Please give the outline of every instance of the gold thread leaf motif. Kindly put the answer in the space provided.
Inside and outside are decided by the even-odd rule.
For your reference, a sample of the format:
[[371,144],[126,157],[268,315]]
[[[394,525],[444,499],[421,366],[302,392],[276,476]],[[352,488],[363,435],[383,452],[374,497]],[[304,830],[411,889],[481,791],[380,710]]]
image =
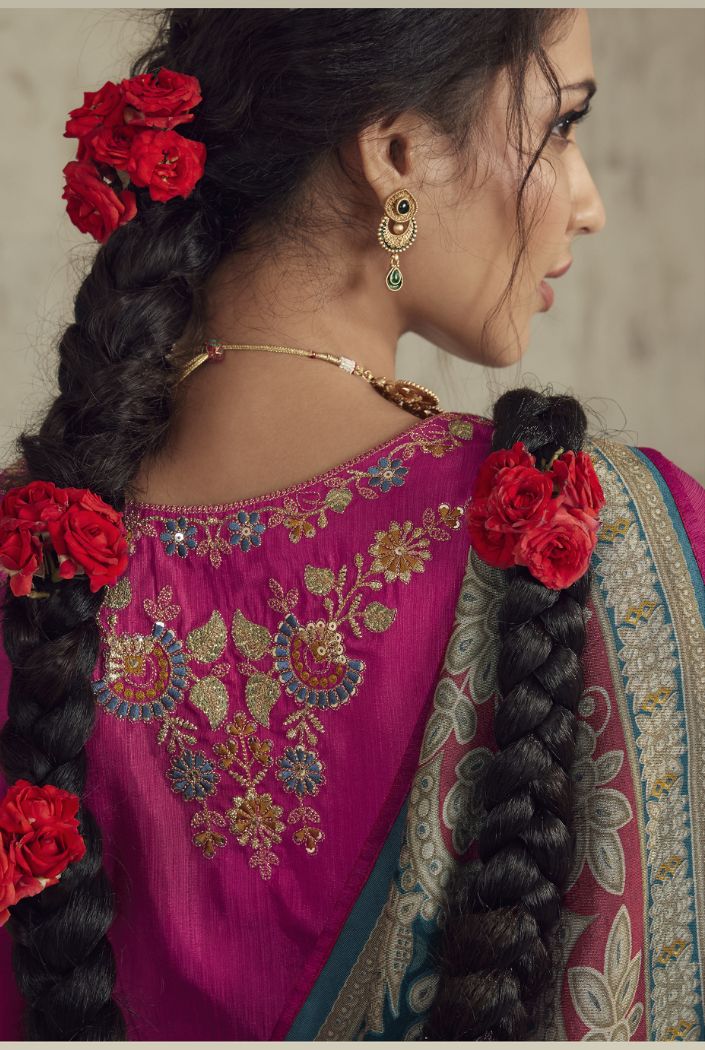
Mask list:
[[452,435],[463,440],[470,440],[473,435],[473,426],[472,422],[459,419],[454,419],[449,424],[449,430]]
[[223,683],[213,676],[209,676],[194,684],[190,690],[189,697],[192,704],[206,714],[212,729],[217,729],[222,723],[228,712],[228,695],[227,690]]
[[334,573],[330,569],[324,568],[317,568],[311,565],[306,565],[304,572],[304,578],[306,587],[312,594],[325,595],[331,590],[334,585],[335,579]]
[[325,503],[328,508],[337,513],[343,513],[353,498],[352,492],[343,486],[329,490],[325,497]]
[[222,655],[227,639],[227,629],[222,616],[218,610],[214,610],[207,623],[189,632],[186,639],[187,643],[192,654],[201,661],[210,663],[216,660]]
[[144,611],[151,620],[156,621],[161,621],[166,623],[180,614],[182,608],[177,604],[171,604],[173,596],[171,586],[165,585],[159,592],[156,601],[148,598],[144,600],[143,605]]
[[363,615],[363,619],[366,627],[371,631],[377,633],[381,633],[387,630],[393,622],[397,613],[396,609],[390,608],[379,602],[375,601],[368,604],[365,609]]
[[102,603],[104,607],[115,609],[121,609],[126,607],[132,601],[132,592],[129,577],[123,576],[114,585],[107,588],[106,594]]
[[268,728],[270,713],[280,694],[280,685],[264,672],[257,672],[249,677],[246,686],[246,702],[252,716],[262,725]]
[[233,617],[232,630],[233,640],[240,651],[247,657],[251,659],[260,659],[272,645],[272,638],[267,628],[256,624],[245,617],[241,610],[237,609]]

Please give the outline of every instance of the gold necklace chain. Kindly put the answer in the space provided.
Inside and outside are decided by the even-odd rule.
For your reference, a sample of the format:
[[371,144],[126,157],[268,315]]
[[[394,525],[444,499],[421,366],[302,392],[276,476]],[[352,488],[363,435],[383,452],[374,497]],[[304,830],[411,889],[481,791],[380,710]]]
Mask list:
[[373,386],[381,395],[412,413],[423,418],[441,413],[437,396],[428,388],[407,380],[389,380],[384,377],[376,377],[368,369],[364,369],[351,358],[327,353],[285,346],[266,344],[232,344],[222,343],[215,340],[208,340],[201,351],[185,366],[178,381],[179,383],[201,364],[208,360],[219,361],[223,359],[225,350],[264,350],[313,358],[329,362],[351,374],[360,376]]

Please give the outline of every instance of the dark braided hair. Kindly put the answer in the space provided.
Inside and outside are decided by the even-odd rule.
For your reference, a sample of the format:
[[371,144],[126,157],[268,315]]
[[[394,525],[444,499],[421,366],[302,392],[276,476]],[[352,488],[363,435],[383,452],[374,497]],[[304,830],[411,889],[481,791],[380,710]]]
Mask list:
[[[551,992],[558,947],[554,939],[560,917],[562,892],[570,871],[574,847],[572,782],[569,776],[575,750],[577,711],[583,682],[580,658],[586,636],[584,608],[589,592],[591,570],[565,590],[554,590],[537,581],[523,566],[507,570],[508,584],[498,614],[500,645],[497,674],[500,699],[494,714],[494,733],[498,749],[486,766],[482,787],[486,817],[477,840],[479,862],[460,865],[445,908],[441,941],[434,952],[440,974],[439,989],[424,1030],[426,1039],[509,1040],[526,1038],[537,1024]],[[494,403],[492,449],[508,448],[521,439],[539,463],[561,449],[579,451],[585,438],[587,419],[579,403],[569,396],[546,396],[529,389],[511,389]]]
[[[525,73],[536,60],[554,94],[553,124],[560,113],[560,86],[543,48],[574,16],[574,9],[213,9],[160,10],[153,44],[132,64],[130,76],[162,66],[199,77],[203,95],[193,122],[179,127],[179,134],[206,142],[206,173],[188,198],[154,203],[146,190],[136,190],[138,213],[100,246],[75,298],[75,316],[58,343],[58,395],[36,426],[16,437],[19,460],[6,480],[21,486],[35,479],[91,489],[120,511],[142,460],[165,448],[177,406],[176,387],[184,362],[171,348],[187,329],[201,337],[208,279],[224,256],[292,235],[300,246],[308,224],[292,221],[319,166],[340,163],[339,145],[370,123],[413,107],[447,135],[461,156],[480,129],[486,92],[500,71],[506,71],[513,92],[508,118],[522,153]],[[567,865],[569,810],[567,775],[572,745],[585,579],[563,593],[549,591],[517,572],[505,607],[500,678],[505,699],[497,718],[498,756],[488,788],[489,822],[480,842],[485,868],[475,887],[461,882],[447,938],[447,972],[427,1032],[453,1038],[521,1037],[536,989],[548,975],[546,936],[560,909],[560,887]],[[97,615],[105,592],[90,593],[86,576],[58,583],[43,582],[50,596],[40,601],[18,599],[6,588],[2,605],[4,645],[12,667],[7,720],[0,733],[0,767],[9,784],[22,777],[84,795],[87,773],[85,747],[96,717],[91,680],[99,649]],[[116,903],[103,870],[100,831],[83,803],[78,814],[88,852],[65,872],[60,883],[15,904],[6,927],[13,939],[13,968],[25,1005],[26,1039],[124,1039],[126,1022],[113,996],[116,963],[107,937]],[[579,447],[585,425],[580,408],[572,399],[547,399],[521,390],[498,401],[496,445],[523,438],[532,450]],[[518,250],[503,301],[509,294],[528,238],[523,203],[526,182],[550,135],[548,130],[531,158],[517,194]],[[376,232],[377,213],[365,217],[372,238]]]

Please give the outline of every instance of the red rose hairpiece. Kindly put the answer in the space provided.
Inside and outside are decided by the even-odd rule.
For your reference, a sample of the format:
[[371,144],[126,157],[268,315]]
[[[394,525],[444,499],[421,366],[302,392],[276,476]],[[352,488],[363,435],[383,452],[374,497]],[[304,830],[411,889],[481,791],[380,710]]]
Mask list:
[[188,112],[202,100],[198,78],[162,67],[152,73],[142,74],[123,80],[118,84],[108,81],[96,92],[84,92],[84,105],[70,111],[63,137],[78,138],[76,158],[64,166],[65,186],[62,196],[67,202],[66,209],[71,220],[81,232],[89,233],[102,244],[113,231],[134,217],[137,209],[134,187],[147,188],[153,200],[165,202],[177,196],[188,197],[204,171],[206,148],[202,142],[186,138],[173,130],[175,126],[192,121],[195,114]]
[[476,479],[466,518],[471,544],[481,559],[492,566],[505,569],[517,565],[525,566],[534,577],[550,589],[567,588],[587,571],[592,553],[596,545],[599,526],[599,512],[605,501],[604,494],[589,456],[585,452],[561,451],[554,456],[546,470],[537,469],[534,457],[521,442],[516,442],[511,449],[501,449],[491,454],[483,464]]
[[50,574],[54,582],[72,578],[79,573],[89,576],[90,591],[95,592],[105,585],[112,585],[125,570],[128,560],[126,533],[122,515],[90,490],[70,487],[60,489],[53,482],[34,481],[25,486],[8,489],[0,503],[0,571],[9,575],[11,592],[16,596],[35,598],[49,597],[49,593],[33,590],[33,576]]
[[82,858],[86,851],[86,845],[78,829],[77,813],[80,799],[75,795],[52,785],[37,786],[21,778],[13,784],[0,801],[0,927],[10,919],[9,909],[21,899],[38,894],[47,886],[56,884],[69,864]]

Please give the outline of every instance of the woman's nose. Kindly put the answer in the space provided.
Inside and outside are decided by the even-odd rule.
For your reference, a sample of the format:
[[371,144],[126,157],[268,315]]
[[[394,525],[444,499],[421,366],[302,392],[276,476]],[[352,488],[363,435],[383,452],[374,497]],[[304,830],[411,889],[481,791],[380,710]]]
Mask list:
[[583,233],[598,233],[604,228],[606,221],[606,213],[601,196],[585,164],[583,162],[582,171],[577,174],[578,184],[575,191],[575,204],[573,220],[573,227],[576,234]]

